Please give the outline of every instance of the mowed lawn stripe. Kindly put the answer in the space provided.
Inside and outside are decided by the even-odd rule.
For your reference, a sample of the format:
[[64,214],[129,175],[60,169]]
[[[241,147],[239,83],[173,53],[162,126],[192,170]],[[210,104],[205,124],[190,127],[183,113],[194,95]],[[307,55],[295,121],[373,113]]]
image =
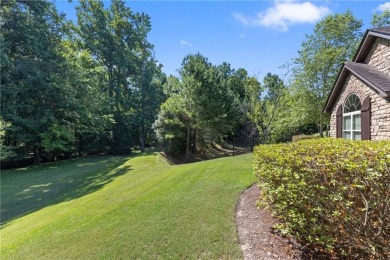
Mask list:
[[[111,258],[173,259],[194,258],[211,258],[236,259],[242,257],[238,243],[234,219],[234,210],[239,194],[255,180],[252,171],[252,154],[183,165],[169,165],[158,153],[154,154],[130,158],[118,167],[108,171],[116,177],[94,191],[67,201],[51,204],[36,211],[6,223],[1,229],[1,256],[5,259],[39,258],[43,259],[60,258],[64,259]],[[18,172],[6,172],[7,179],[1,186],[11,185],[15,188],[12,176],[17,177]],[[68,168],[76,162],[69,161],[58,166]],[[33,174],[25,174],[26,178],[34,178]],[[55,164],[41,166],[42,170]]]

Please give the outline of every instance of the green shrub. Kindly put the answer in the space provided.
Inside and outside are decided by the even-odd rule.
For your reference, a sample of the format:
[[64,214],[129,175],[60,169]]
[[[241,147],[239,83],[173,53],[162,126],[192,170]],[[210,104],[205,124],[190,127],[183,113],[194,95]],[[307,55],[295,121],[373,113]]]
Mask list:
[[325,138],[326,139],[304,140],[295,143],[257,146],[255,150],[255,170],[258,177],[261,194],[260,202],[272,204],[273,213],[281,219],[281,224],[276,227],[282,232],[294,235],[302,242],[314,246],[320,246],[330,253],[338,255],[346,255],[350,258],[359,258],[363,257],[384,258],[389,257],[390,247],[390,141],[348,141],[343,139]]
[[295,142],[302,140],[311,139],[317,139],[322,138],[318,135],[319,136],[313,135],[295,135],[293,136],[292,137],[292,141]]

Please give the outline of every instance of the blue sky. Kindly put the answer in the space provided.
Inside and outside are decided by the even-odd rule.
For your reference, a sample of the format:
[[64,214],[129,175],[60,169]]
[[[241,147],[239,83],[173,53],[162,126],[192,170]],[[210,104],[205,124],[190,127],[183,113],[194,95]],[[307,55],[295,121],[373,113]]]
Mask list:
[[[188,54],[200,53],[209,59],[209,61],[216,65],[226,61],[235,69],[242,68],[246,69],[251,76],[264,77],[268,72],[275,73],[284,79],[285,70],[279,67],[297,56],[301,44],[305,39],[305,34],[312,33],[315,23],[328,14],[341,13],[351,10],[356,17],[364,21],[364,30],[370,27],[370,21],[374,12],[379,13],[387,8],[390,9],[390,1],[306,1],[288,0],[266,1],[255,0],[249,1],[147,1],[126,1],[127,5],[135,12],[143,12],[151,16],[152,30],[149,35],[149,41],[155,45],[155,57],[164,66],[163,71],[167,74],[178,75],[177,71],[180,67],[183,58]],[[70,3],[66,0],[57,0],[55,3],[58,10],[66,14],[69,19],[76,20],[75,9],[77,1]]]

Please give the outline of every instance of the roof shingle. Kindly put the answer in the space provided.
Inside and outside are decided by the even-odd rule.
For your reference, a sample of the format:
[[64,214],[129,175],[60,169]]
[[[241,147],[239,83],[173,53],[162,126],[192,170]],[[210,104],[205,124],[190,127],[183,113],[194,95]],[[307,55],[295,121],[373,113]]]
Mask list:
[[390,96],[390,76],[383,73],[367,64],[361,63],[346,62],[345,65],[346,68],[362,80],[364,81],[376,90],[378,91],[381,96],[386,97]]
[[368,30],[371,31],[378,32],[378,33],[390,35],[390,26],[384,26],[386,27],[373,28]]

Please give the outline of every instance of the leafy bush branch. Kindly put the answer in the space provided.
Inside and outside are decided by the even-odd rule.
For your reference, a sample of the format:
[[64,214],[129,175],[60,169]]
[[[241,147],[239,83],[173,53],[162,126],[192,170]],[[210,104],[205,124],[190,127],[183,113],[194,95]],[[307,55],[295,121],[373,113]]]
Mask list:
[[367,141],[349,141],[342,139],[317,139],[315,140],[303,140],[295,143],[258,146],[255,151],[255,169],[261,190],[261,195],[260,199],[262,203],[271,203],[274,214],[280,218],[283,224],[276,227],[284,233],[295,235],[301,242],[322,247],[330,253],[347,256],[352,258],[365,257],[384,258],[389,257],[390,247],[390,141],[371,142]]

